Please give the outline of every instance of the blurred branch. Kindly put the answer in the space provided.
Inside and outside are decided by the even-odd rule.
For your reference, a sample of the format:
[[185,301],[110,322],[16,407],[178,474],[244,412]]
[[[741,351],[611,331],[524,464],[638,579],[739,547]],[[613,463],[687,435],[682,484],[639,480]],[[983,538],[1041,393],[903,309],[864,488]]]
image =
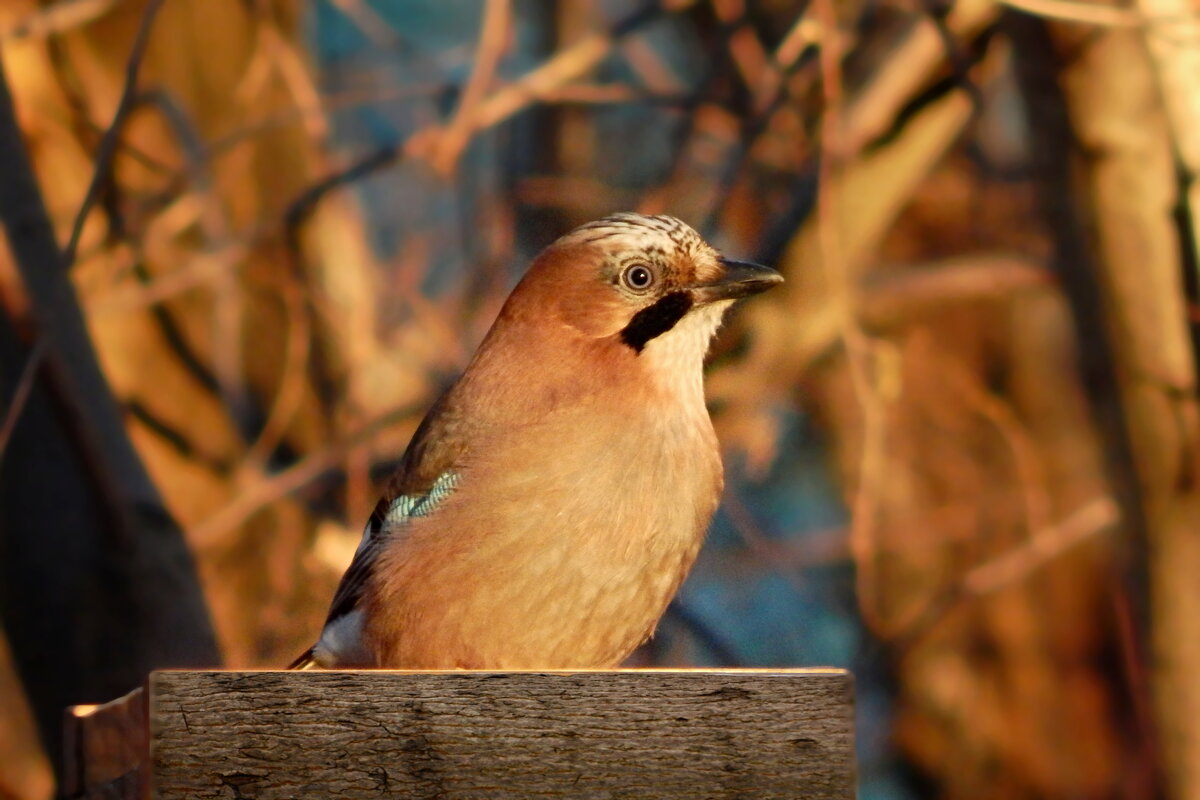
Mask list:
[[[822,47],[821,60],[824,103],[816,214],[791,232],[789,243],[780,259],[789,283],[742,312],[755,335],[748,357],[709,380],[714,395],[734,403],[728,414],[763,417],[762,400],[791,390],[814,359],[837,343],[846,357],[863,433],[853,446],[846,477],[852,508],[851,543],[863,616],[877,632],[909,629],[910,622],[891,619],[896,609],[882,607],[876,592],[882,557],[876,531],[888,435],[884,422],[895,391],[887,387],[891,355],[864,332],[862,276],[881,240],[912,196],[915,188],[952,145],[971,118],[975,106],[965,92],[952,91],[930,100],[909,116],[897,133],[868,151],[865,146],[893,124],[898,113],[946,58],[945,43],[932,21],[924,20],[914,28],[895,58],[887,58],[864,88],[843,103],[837,54]],[[959,4],[950,19],[951,30],[978,31],[994,18],[997,6],[989,2]],[[978,70],[985,83],[1005,61],[1004,50],[993,43],[986,48]],[[826,30],[835,24],[835,15],[827,0],[813,4],[814,20]],[[747,392],[747,380],[759,388]]]
[[[44,365],[30,391],[37,392],[12,434],[0,484],[0,532],[4,537],[5,558],[0,561],[0,611],[51,758],[60,761],[61,713],[65,704],[106,699],[138,685],[152,668],[219,663],[219,657],[205,604],[186,545],[129,439],[119,407],[106,380],[67,270],[83,218],[110,163],[99,164],[66,253],[59,249],[17,120],[7,77],[0,63],[0,212],[16,271],[29,299],[31,322],[45,349]],[[0,317],[0,380],[25,348],[9,320]],[[139,32],[138,53],[126,74],[132,82],[149,27],[148,13]],[[104,151],[111,160],[117,127],[106,134]],[[133,86],[126,85],[121,106],[127,110]]]
[[908,651],[961,603],[982,598],[1016,586],[1075,547],[1110,530],[1121,521],[1119,505],[1110,497],[1097,497],[1079,507],[1060,522],[1032,531],[1024,543],[971,568],[960,578],[940,588],[923,608],[916,609],[911,618],[903,626],[892,626],[887,637],[898,652]]
[[120,0],[61,0],[30,13],[10,26],[0,29],[0,45],[25,38],[43,38],[63,33],[83,26],[107,14]]
[[[849,373],[863,428],[857,476],[850,490],[850,548],[855,560],[855,583],[860,611],[866,624],[879,634],[886,630],[887,616],[881,609],[878,598],[877,549],[877,517],[887,432],[884,427],[885,399],[877,391],[873,365],[874,343],[863,331],[854,312],[854,285],[857,272],[847,260],[843,250],[841,209],[842,159],[827,149],[821,155],[818,167],[817,218],[815,222],[815,245],[830,300],[838,309],[834,321],[847,360]],[[821,86],[824,103],[821,121],[821,142],[835,141],[841,125],[843,90],[840,58],[836,52],[824,47],[820,49]],[[833,0],[813,0],[815,17],[826,31],[835,29],[838,22]]]
[[648,94],[663,95],[682,95],[686,89],[686,84],[671,66],[664,59],[664,54],[654,47],[648,37],[629,37],[621,42],[618,50],[635,77],[628,84],[621,84],[632,90],[637,89]]
[[[945,39],[940,32],[938,24],[924,15],[890,52],[886,63],[874,72],[870,81],[849,100],[835,135],[826,139],[824,145],[843,158],[853,157],[892,128],[902,111],[943,66],[947,56]],[[997,18],[999,9],[992,0],[962,0],[954,4],[945,21],[946,30],[958,37],[970,40]]]
[[303,112],[300,118],[312,141],[323,142],[329,139],[330,126],[304,55],[299,51],[299,47],[285,36],[265,6],[257,7],[259,12],[256,16],[256,46],[252,62],[247,68],[246,77],[237,90],[238,98],[249,107],[253,107],[272,66],[295,101],[295,106]]
[[[815,5],[811,3],[780,44],[772,58],[762,57],[761,62],[757,53],[762,47],[747,24],[737,25],[737,15],[745,12],[740,0],[722,0],[716,11],[729,32],[723,39],[734,64],[739,63],[746,89],[753,95],[752,113],[739,121],[737,145],[731,148],[714,191],[714,202],[702,224],[701,231],[708,236],[719,223],[731,199],[734,186],[746,170],[757,142],[768,131],[775,115],[786,107],[794,95],[803,95],[789,80],[797,75],[801,56],[809,45],[819,45],[820,56],[839,63],[855,42],[853,35],[836,27],[828,27],[812,17]],[[797,180],[798,186],[808,189],[807,173]],[[809,70],[802,85],[810,85],[815,77]],[[819,160],[815,172],[821,169]]]
[[933,309],[979,300],[1003,298],[1022,291],[1043,290],[1054,285],[1055,277],[1048,269],[1018,256],[983,254],[966,254],[953,258],[929,263],[873,272],[860,286],[859,314],[864,327],[877,331],[907,324]]
[[946,358],[935,360],[941,368],[941,372],[951,386],[965,398],[969,407],[990,423],[1002,437],[1012,456],[1016,480],[1022,493],[1026,529],[1033,532],[1042,531],[1050,525],[1051,505],[1046,488],[1045,470],[1037,445],[1010,405],[1002,399],[986,389],[979,377],[973,374],[958,361]]
[[45,350],[46,375],[62,402],[67,405],[93,476],[110,506],[116,539],[128,543],[134,527],[130,515],[130,504],[160,505],[160,501],[127,438],[119,410],[102,373],[84,319],[66,271],[67,259],[58,249],[33,172],[26,155],[5,79],[0,71],[0,172],[6,179],[0,183],[0,219],[7,230],[11,253],[30,299],[33,317]]
[[371,3],[363,0],[328,0],[334,6],[353,22],[360,32],[376,46],[382,49],[390,49],[398,47],[402,44],[402,39],[390,24],[372,7]]
[[[214,283],[221,273],[234,270],[243,263],[250,250],[250,244],[241,242],[234,242],[212,251],[190,254],[179,268],[161,276],[154,276],[146,282],[119,287],[105,293],[100,299],[89,304],[88,313],[93,316],[120,315],[163,303],[185,292]],[[250,235],[249,239],[261,238],[262,233]]]
[[962,579],[961,588],[969,595],[978,597],[993,593],[1017,584],[1070,549],[1093,537],[1112,529],[1120,522],[1120,513],[1117,504],[1110,498],[1101,496],[1076,509],[1059,523],[1035,528],[1024,544],[971,569]]
[[[669,4],[650,3],[614,25],[611,32],[592,34],[559,52],[515,81],[466,106],[465,101],[455,119],[453,138],[445,153],[455,157],[474,133],[498,124],[537,102],[545,102],[602,61],[611,52],[614,42],[633,32],[664,10],[675,13],[690,7],[697,0],[678,0]],[[390,165],[400,156],[431,161],[437,158],[445,131],[441,125],[430,125],[411,134],[404,142],[379,148],[311,187],[290,203],[285,213],[285,237],[291,252],[299,253],[298,229],[328,192]],[[503,41],[498,34],[508,13],[506,0],[492,0],[490,25],[485,25],[480,44],[486,47],[489,60],[497,57]],[[486,63],[471,74],[478,92],[489,83],[496,65]]]
[[261,472],[271,455],[283,440],[287,428],[299,407],[303,394],[311,345],[311,325],[307,313],[308,307],[299,284],[285,275],[278,282],[281,301],[285,312],[286,339],[282,374],[278,389],[260,433],[243,457],[242,471],[252,474]]
[[[1015,13],[1006,19],[1032,135],[1030,153],[1044,216],[1055,246],[1053,263],[1071,307],[1080,347],[1080,368],[1106,452],[1108,472],[1124,525],[1120,592],[1128,593],[1137,624],[1123,627],[1120,645],[1131,659],[1154,663],[1151,685],[1128,683],[1129,695],[1154,692],[1168,765],[1168,794],[1195,797],[1200,786],[1200,697],[1193,678],[1200,670],[1200,648],[1194,627],[1200,608],[1189,588],[1200,564],[1192,530],[1196,512],[1197,416],[1194,354],[1187,327],[1178,234],[1170,213],[1176,195],[1177,175],[1165,121],[1144,44],[1136,32],[1115,27],[1089,33],[1083,41],[1074,26],[1046,24]],[[1141,763],[1155,769],[1154,724],[1138,717],[1134,737]],[[1158,658],[1148,659],[1141,636],[1150,636]]]
[[[747,16],[747,10],[744,0],[712,0],[713,9],[723,28],[723,40],[730,57],[744,86],[750,89],[765,83],[773,65]],[[827,33],[835,33],[834,29],[827,29]],[[832,41],[827,41],[828,45],[832,46]]]
[[587,105],[644,103],[670,107],[683,107],[688,101],[688,97],[682,94],[672,93],[660,94],[622,84],[575,84],[548,91],[544,96],[543,101],[549,104],[570,104]]
[[485,94],[494,78],[512,23],[511,0],[485,0],[484,13],[479,40],[473,60],[474,65],[453,118],[440,135],[430,157],[433,168],[445,177],[452,173],[462,152],[472,136],[474,120]]
[[[883,236],[912,195],[913,189],[952,144],[970,117],[971,103],[958,92],[934,100],[909,121],[898,135],[883,146],[863,155],[820,182],[825,186],[837,184],[824,215],[827,225],[838,224],[847,268],[852,275],[859,275]],[[838,337],[839,316],[848,312],[844,306],[860,293],[855,287],[845,295],[830,296],[824,279],[812,273],[811,266],[823,262],[816,220],[809,219],[798,231],[793,227],[788,245],[778,259],[787,271],[789,282],[745,311],[746,316],[757,320],[754,326],[759,332],[751,362],[759,358],[778,360],[777,366],[763,372],[790,386],[815,355],[823,353]],[[840,123],[831,134],[833,140],[844,134],[846,128]]]
[[1056,20],[1109,27],[1137,27],[1143,24],[1143,18],[1137,12],[1122,7],[1072,0],[998,0],[1003,4],[1017,10],[1041,17]]
[[68,242],[63,253],[63,261],[69,268],[74,262],[79,240],[88,215],[99,194],[101,186],[109,179],[113,158],[119,146],[119,139],[126,117],[133,106],[137,90],[138,72],[149,41],[149,35],[155,18],[165,0],[148,0],[127,63],[122,91],[112,121],[104,133],[95,157],[95,167],[92,178],[76,216]]
[[762,111],[768,109],[783,90],[788,76],[795,68],[805,50],[814,45],[833,48],[842,53],[849,51],[850,43],[843,32],[836,30],[826,30],[812,18],[811,7],[794,22],[771,56],[772,69],[766,71],[755,91],[755,110]]
[[576,79],[599,64],[611,51],[613,40],[609,34],[592,34],[573,45],[557,53],[541,65],[514,82],[497,90],[482,103],[474,116],[474,129],[481,129],[498,124],[543,98],[551,92]]
[[573,45],[560,51],[545,62],[512,83],[497,90],[482,102],[475,116],[475,130],[488,128],[508,118],[568,83],[575,80],[600,63],[611,51],[614,42],[633,32],[655,16],[662,10],[677,13],[692,6],[697,0],[679,0],[667,6],[651,3],[615,25],[611,33],[600,33],[588,35]]
[[30,351],[7,408],[0,429],[0,460],[2,460],[9,441],[27,402],[47,350],[47,340],[43,337],[39,337]]
[[[925,14],[919,20],[862,87],[848,99],[836,127],[828,137],[822,137],[822,149],[831,156],[850,161],[894,128],[903,111],[944,64],[945,46],[937,25]],[[797,176],[791,207],[765,226],[755,250],[756,258],[765,263],[775,263],[785,256],[786,249],[795,244],[797,227],[805,225],[813,206],[814,186],[818,179],[814,171]],[[991,0],[960,0],[950,11],[945,24],[949,30],[964,38],[972,38],[997,18],[998,6]],[[887,160],[903,160],[912,149],[894,139],[912,133],[906,130],[920,119],[932,116],[931,104],[944,105],[945,95],[933,99],[905,122],[904,127],[879,148],[893,154]],[[814,21],[823,33],[823,48],[830,46],[831,38],[819,21]],[[899,198],[908,198],[908,191],[895,187],[887,191]],[[850,171],[859,172],[868,169],[868,164],[855,164]],[[874,161],[879,154],[873,153],[866,161]],[[876,180],[870,185],[881,186]],[[837,37],[831,40],[837,46]]]
[[1182,239],[1191,247],[1187,259],[1194,283],[1200,282],[1200,86],[1196,85],[1200,72],[1200,6],[1192,0],[1138,0],[1136,6],[1150,21],[1143,32],[1156,74],[1176,154],[1180,163],[1183,200],[1183,225],[1187,228]]
[[243,487],[239,495],[191,530],[191,541],[201,550],[221,547],[229,536],[261,509],[319,480],[336,469],[354,448],[368,441],[386,426],[411,417],[424,411],[426,405],[423,400],[419,407],[396,409],[366,423],[340,440],[320,450],[309,454],[288,468],[257,480]]
[[400,145],[389,145],[380,148],[353,162],[345,168],[322,179],[311,186],[289,203],[283,214],[285,241],[290,252],[295,256],[300,253],[299,231],[301,226],[306,222],[326,194],[336,189],[349,184],[377,170],[391,165],[395,159],[406,150]]

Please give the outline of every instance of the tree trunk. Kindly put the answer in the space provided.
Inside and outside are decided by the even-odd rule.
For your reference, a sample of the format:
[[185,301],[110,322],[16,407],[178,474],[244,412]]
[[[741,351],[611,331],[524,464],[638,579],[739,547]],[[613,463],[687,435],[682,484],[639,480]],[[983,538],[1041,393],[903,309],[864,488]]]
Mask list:
[[[22,142],[4,72],[0,67],[0,215],[28,300],[35,335],[44,339],[46,356],[0,462],[0,614],[50,758],[60,763],[62,714],[67,705],[105,701],[139,686],[151,668],[216,665],[220,658],[190,553],[127,437],[122,416],[100,368]],[[11,399],[31,353],[11,320],[0,313],[0,389]]]

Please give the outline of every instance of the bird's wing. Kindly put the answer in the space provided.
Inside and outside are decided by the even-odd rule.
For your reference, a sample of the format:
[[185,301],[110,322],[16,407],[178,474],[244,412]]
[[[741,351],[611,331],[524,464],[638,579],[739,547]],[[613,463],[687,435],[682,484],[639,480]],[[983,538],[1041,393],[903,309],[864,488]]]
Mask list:
[[351,564],[344,575],[334,596],[326,625],[354,610],[362,594],[362,590],[373,569],[376,559],[390,537],[401,531],[410,520],[431,515],[458,486],[459,473],[449,468],[437,476],[425,492],[390,496],[386,494],[381,498],[365,527],[362,539]]
[[410,519],[431,515],[458,486],[462,458],[466,452],[468,422],[462,420],[452,399],[452,388],[436,401],[414,434],[401,462],[366,524],[356,554],[336,590],[326,622],[326,628],[338,619],[354,611],[385,542],[404,528]]

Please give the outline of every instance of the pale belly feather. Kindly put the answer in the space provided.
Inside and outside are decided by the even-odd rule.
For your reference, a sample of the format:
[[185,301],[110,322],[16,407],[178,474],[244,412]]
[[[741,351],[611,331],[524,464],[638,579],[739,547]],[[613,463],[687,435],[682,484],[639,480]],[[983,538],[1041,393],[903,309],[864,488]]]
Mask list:
[[[462,486],[433,519],[419,521],[380,566],[395,573],[390,597],[375,600],[384,613],[373,617],[376,643],[389,642],[383,662],[417,668],[551,668],[615,666],[649,635],[696,556],[720,491],[721,466],[706,411],[702,419],[662,419],[657,429],[635,424],[589,429],[585,434],[567,417],[478,460],[463,477]],[[555,454],[555,469],[513,469],[513,464],[537,464],[534,457]],[[563,441],[573,441],[574,447],[564,453]]]

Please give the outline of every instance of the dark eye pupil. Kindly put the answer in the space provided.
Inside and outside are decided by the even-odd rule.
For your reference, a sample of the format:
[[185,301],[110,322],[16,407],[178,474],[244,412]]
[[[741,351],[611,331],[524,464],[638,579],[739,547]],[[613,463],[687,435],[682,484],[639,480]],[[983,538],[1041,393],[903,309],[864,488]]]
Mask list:
[[641,266],[631,267],[627,273],[627,279],[628,283],[632,288],[639,289],[643,289],[650,285],[652,278],[650,271],[645,267]]

